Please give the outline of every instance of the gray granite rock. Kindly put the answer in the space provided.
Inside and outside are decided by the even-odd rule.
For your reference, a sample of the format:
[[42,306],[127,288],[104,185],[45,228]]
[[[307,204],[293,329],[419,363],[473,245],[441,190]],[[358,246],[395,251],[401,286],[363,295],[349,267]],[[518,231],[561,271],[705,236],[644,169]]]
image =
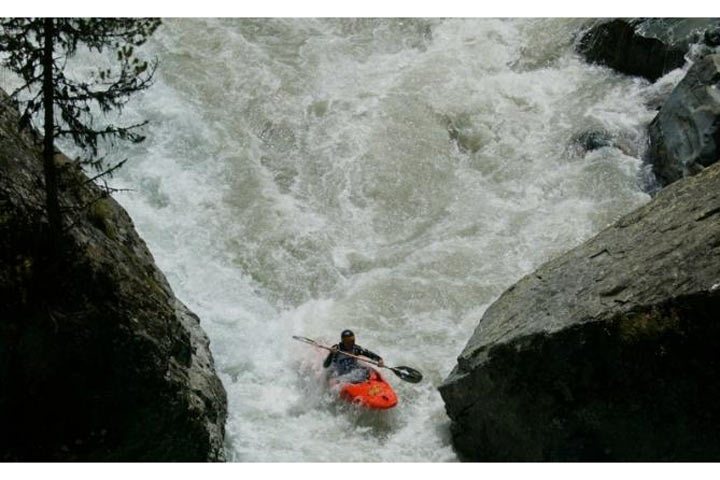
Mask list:
[[685,178],[662,190],[650,203],[629,214],[593,238],[535,271],[512,286],[486,311],[453,370],[440,388],[452,426],[453,442],[462,459],[478,461],[660,461],[720,461],[720,364],[717,353],[720,333],[720,165],[713,165],[694,177]]

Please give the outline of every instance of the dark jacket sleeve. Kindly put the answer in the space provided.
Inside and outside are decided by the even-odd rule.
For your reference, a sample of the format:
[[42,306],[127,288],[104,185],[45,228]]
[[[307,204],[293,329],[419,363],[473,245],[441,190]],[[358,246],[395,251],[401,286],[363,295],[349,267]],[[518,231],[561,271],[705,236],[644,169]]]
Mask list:
[[331,351],[328,355],[324,361],[323,366],[324,368],[328,368],[331,364],[336,354],[336,353]]
[[373,352],[366,349],[358,346],[357,355],[361,355],[376,361],[382,360],[382,358],[378,355]]

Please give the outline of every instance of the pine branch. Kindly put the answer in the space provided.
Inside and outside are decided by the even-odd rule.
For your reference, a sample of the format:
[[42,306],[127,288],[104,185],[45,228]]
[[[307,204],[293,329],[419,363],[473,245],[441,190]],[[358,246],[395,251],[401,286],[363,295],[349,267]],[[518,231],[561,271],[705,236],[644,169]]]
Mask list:
[[113,166],[91,178],[87,179],[84,184],[94,183],[97,179],[107,176],[112,177],[113,173],[124,165],[127,161],[127,159],[124,159]]
[[9,96],[12,97],[16,97],[24,90],[29,90],[36,85],[33,85],[42,79],[42,74],[35,76],[26,81],[24,85],[15,89]]

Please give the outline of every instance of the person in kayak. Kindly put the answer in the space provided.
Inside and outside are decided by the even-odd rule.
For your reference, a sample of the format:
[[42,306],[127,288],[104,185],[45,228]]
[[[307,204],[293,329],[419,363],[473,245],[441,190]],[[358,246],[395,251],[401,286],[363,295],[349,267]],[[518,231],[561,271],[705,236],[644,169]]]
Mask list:
[[378,362],[379,366],[384,366],[382,358],[378,355],[356,344],[354,333],[350,330],[344,330],[341,334],[341,342],[333,346],[331,351],[326,358],[323,364],[324,369],[334,365],[334,375],[341,376],[352,374],[353,381],[363,381],[369,378],[370,368],[358,365],[358,359],[341,354],[343,351],[354,355],[367,357]]

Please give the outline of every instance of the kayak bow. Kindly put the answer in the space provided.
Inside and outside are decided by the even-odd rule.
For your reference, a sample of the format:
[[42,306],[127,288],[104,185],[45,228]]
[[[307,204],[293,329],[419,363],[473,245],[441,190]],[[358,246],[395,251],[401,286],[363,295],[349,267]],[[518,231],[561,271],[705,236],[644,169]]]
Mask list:
[[370,369],[370,376],[368,380],[358,383],[344,383],[340,388],[340,397],[349,402],[374,410],[385,410],[394,407],[397,403],[397,398],[396,394],[390,385],[382,377],[379,372],[374,369]]

